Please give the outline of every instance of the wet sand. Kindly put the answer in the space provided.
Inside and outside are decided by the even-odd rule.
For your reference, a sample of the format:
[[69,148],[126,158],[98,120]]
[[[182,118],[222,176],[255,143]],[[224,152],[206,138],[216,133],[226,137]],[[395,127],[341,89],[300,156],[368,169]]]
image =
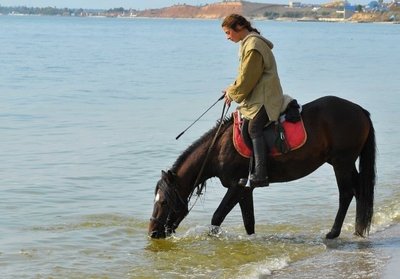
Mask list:
[[382,243],[381,247],[378,248],[383,250],[381,251],[389,257],[388,263],[385,267],[382,278],[387,279],[396,279],[400,277],[400,225],[396,225],[389,228],[382,232],[376,234],[387,240]]
[[298,279],[305,278],[320,278],[322,273],[324,278],[371,278],[394,279],[400,278],[400,223],[382,230],[372,233],[366,239],[358,239],[351,235],[348,240],[344,237],[333,240],[327,240],[323,242],[328,246],[326,252],[310,258],[294,263],[283,269],[273,272],[271,278],[278,279],[288,279],[293,278],[294,273]]

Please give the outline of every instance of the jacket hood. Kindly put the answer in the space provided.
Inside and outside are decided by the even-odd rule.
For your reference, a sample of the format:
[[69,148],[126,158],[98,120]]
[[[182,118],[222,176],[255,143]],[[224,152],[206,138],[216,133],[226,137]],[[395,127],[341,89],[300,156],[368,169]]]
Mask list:
[[242,42],[243,44],[248,38],[252,37],[256,37],[262,40],[267,44],[270,49],[273,49],[273,43],[261,35],[257,33],[253,32],[252,32],[244,38]]

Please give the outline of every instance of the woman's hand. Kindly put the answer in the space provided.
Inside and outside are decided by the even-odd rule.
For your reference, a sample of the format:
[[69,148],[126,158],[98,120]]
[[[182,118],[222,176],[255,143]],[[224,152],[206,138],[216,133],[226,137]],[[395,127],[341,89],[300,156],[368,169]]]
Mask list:
[[224,100],[227,105],[230,106],[230,105],[232,101],[229,97],[229,96],[226,91],[227,90],[223,90],[222,92],[224,95]]

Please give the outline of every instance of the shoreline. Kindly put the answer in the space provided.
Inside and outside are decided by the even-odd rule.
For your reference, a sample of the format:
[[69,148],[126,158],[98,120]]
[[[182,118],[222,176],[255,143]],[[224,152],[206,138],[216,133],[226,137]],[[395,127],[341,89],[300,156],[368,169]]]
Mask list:
[[[94,15],[82,16],[65,16],[51,15],[29,14],[1,14],[0,12],[0,16],[21,17],[60,17],[83,18],[105,18],[130,19],[134,20],[134,19],[167,20],[221,20],[220,18],[186,17],[188,18],[180,17],[177,18],[173,17],[159,17],[137,16],[119,16],[115,17]],[[380,24],[391,25],[400,24],[400,21],[390,21],[392,22],[384,21],[359,21],[345,20],[341,19],[337,20],[326,19],[320,20],[305,20],[301,18],[298,19],[294,18],[282,18],[272,19],[257,17],[250,20],[259,21],[263,21],[286,22],[294,22],[307,23],[311,22],[316,23],[328,23],[351,24]]]

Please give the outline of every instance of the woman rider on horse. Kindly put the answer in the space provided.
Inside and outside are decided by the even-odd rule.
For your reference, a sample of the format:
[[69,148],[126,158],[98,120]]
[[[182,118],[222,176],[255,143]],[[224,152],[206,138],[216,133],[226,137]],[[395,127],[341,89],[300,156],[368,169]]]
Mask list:
[[[269,185],[267,170],[267,161],[266,149],[263,137],[263,128],[279,118],[284,100],[283,94],[277,70],[276,62],[273,54],[271,50],[273,46],[272,42],[261,36],[259,31],[251,26],[251,23],[243,16],[236,14],[231,14],[225,18],[222,24],[222,28],[226,35],[227,39],[235,43],[240,42],[240,49],[239,53],[240,59],[239,71],[235,82],[224,91],[225,95],[225,101],[228,105],[233,101],[239,104],[238,108],[244,119],[243,128],[247,127],[248,131],[253,147],[254,166],[252,174],[250,176],[250,187],[261,187]],[[247,177],[239,180],[240,185],[244,186],[247,182]]]

